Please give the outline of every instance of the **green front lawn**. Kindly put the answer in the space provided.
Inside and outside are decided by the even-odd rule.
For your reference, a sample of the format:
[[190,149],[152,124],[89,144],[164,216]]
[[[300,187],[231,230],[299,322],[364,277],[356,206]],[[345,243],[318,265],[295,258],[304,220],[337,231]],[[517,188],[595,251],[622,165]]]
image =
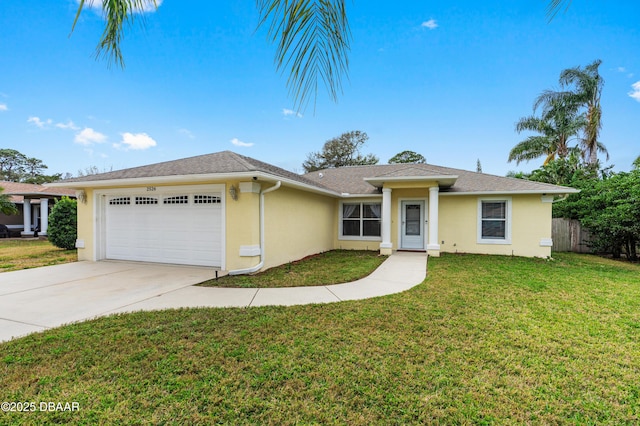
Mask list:
[[311,256],[304,259],[269,269],[263,272],[253,275],[226,276],[202,283],[201,286],[228,287],[267,288],[327,285],[354,281],[367,276],[377,268],[388,257],[379,255],[377,251],[343,250],[334,250]]
[[0,272],[12,271],[33,268],[77,261],[77,250],[66,250],[58,248],[46,240],[24,239],[0,239]]
[[448,255],[429,259],[429,274],[424,283],[407,292],[379,298],[322,305],[236,309],[193,309],[120,315],[67,326],[0,345],[0,393],[4,401],[34,401],[79,402],[79,412],[41,413],[0,413],[0,424],[72,422],[78,424],[160,423],[177,424],[297,424],[637,424],[640,420],[640,267],[590,256],[557,254],[556,261],[475,255]]

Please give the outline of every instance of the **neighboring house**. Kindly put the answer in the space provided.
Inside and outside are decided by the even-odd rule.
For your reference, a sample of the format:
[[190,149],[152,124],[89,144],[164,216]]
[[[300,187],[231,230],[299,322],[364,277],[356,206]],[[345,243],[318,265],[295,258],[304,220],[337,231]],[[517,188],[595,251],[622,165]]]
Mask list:
[[385,255],[397,250],[422,250],[436,257],[442,252],[456,252],[548,257],[551,253],[552,201],[577,190],[570,188],[424,164],[403,164],[345,167],[299,175],[248,157],[226,151],[212,154],[61,181],[50,185],[78,190],[78,255],[81,260],[115,259],[210,266],[237,273],[246,273],[281,264],[312,254],[338,248],[378,250]]
[[3,188],[2,193],[8,195],[10,199],[16,206],[18,210],[18,215],[5,215],[0,212],[0,224],[5,224],[10,231],[12,235],[33,236],[37,231],[39,235],[46,235],[48,226],[48,217],[51,209],[55,202],[63,196],[75,198],[75,191],[64,188],[56,188],[33,184],[21,183],[6,181],[0,181],[0,188]]

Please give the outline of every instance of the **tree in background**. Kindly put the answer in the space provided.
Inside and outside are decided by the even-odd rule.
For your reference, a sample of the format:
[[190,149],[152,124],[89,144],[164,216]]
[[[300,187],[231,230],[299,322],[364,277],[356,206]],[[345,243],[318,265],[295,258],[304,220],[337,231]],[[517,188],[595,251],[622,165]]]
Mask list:
[[47,232],[48,238],[51,243],[60,248],[68,250],[74,249],[77,237],[77,201],[63,196],[54,206],[49,217],[49,226]]
[[540,108],[540,117],[534,115],[521,118],[516,124],[516,130],[519,134],[524,131],[533,131],[539,133],[539,135],[530,136],[513,147],[508,156],[508,162],[514,161],[518,164],[523,161],[527,161],[541,157],[545,157],[543,166],[556,158],[566,158],[570,150],[569,143],[571,139],[576,137],[582,127],[586,125],[586,120],[578,111],[578,106],[560,92],[545,91],[537,97],[534,103],[534,113]]
[[482,166],[479,158],[477,159],[476,168],[476,172],[478,173],[482,173]]
[[409,163],[414,164],[424,164],[427,162],[425,157],[422,155],[413,151],[405,150],[395,155],[390,159],[388,161],[389,164]]
[[568,199],[554,206],[554,215],[579,220],[584,227],[588,228],[593,238],[589,244],[595,251],[611,253],[614,258],[620,258],[623,252],[629,260],[638,260],[637,245],[640,240],[640,175],[640,169],[636,168],[630,172],[611,173],[601,179],[586,179],[575,182],[581,193],[571,195]]
[[10,215],[17,214],[18,210],[13,202],[11,202],[9,196],[3,193],[4,188],[0,187],[0,212],[6,215]]
[[583,68],[579,66],[563,70],[560,76],[559,81],[563,88],[570,89],[566,92],[553,92],[549,94],[551,101],[555,97],[567,99],[569,103],[583,110],[585,122],[581,129],[582,135],[580,142],[581,151],[586,162],[593,165],[598,161],[597,156],[598,152],[606,154],[608,160],[608,153],[605,146],[599,140],[599,136],[602,125],[602,118],[601,97],[604,84],[604,80],[599,74],[598,69],[602,62],[598,59]]
[[[557,157],[565,158],[572,149],[580,150],[585,162],[595,166],[598,161],[598,152],[608,155],[606,148],[599,140],[602,111],[600,102],[604,81],[597,71],[602,61],[597,60],[585,67],[576,67],[563,70],[560,75],[559,82],[563,89],[562,91],[547,90],[538,96],[534,104],[534,113],[539,107],[541,111],[540,117],[532,116],[521,118],[515,127],[518,133],[526,130],[541,133],[537,136],[531,136],[514,147],[509,154],[509,160],[519,162],[545,156],[545,165]],[[570,140],[579,135],[579,146],[573,147],[569,146]]]
[[48,168],[41,160],[28,157],[16,150],[10,149],[0,149],[0,180],[15,182],[39,184],[60,180],[61,174],[47,175],[43,174],[43,171]]
[[361,155],[360,150],[365,144],[368,139],[368,135],[364,132],[358,131],[351,131],[344,133],[338,137],[328,140],[324,145],[322,151],[308,154],[307,158],[303,163],[302,167],[306,173],[329,168],[335,168],[347,166],[366,165],[370,165],[377,164],[379,160],[374,154]]

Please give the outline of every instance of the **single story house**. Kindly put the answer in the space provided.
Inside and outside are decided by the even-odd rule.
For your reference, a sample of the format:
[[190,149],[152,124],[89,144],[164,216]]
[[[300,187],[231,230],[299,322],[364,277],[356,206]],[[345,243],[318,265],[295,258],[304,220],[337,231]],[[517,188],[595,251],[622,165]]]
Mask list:
[[212,266],[237,274],[253,272],[331,249],[366,249],[388,254],[395,250],[420,250],[437,257],[442,252],[482,253],[536,257],[548,257],[551,253],[552,203],[576,189],[425,164],[402,164],[342,167],[300,175],[237,153],[225,151],[211,154],[60,181],[50,185],[78,190],[78,255],[81,260],[111,259]]
[[55,202],[63,196],[67,196],[71,198],[75,198],[75,190],[63,188],[47,187],[42,185],[22,183],[6,181],[0,181],[0,188],[3,188],[2,193],[9,196],[9,200],[16,205],[19,214],[13,215],[6,215],[0,212],[0,224],[7,226],[11,233],[16,235],[20,232],[20,235],[28,237],[33,236],[37,232],[41,235],[47,235],[49,213]]

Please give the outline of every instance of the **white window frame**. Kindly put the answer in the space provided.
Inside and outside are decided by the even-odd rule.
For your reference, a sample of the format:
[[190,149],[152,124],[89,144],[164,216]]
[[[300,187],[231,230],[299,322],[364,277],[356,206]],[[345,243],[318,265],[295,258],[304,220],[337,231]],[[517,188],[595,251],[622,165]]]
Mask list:
[[[512,197],[483,197],[478,199],[477,220],[477,244],[487,244],[508,245],[512,244]],[[483,238],[482,233],[482,224],[483,220],[482,215],[482,206],[483,202],[505,202],[505,238]]]
[[[382,200],[375,199],[373,200],[350,200],[340,201],[339,206],[339,214],[338,239],[341,240],[364,241],[382,241],[382,235],[378,236],[359,236],[343,235],[343,218],[344,204],[359,204],[361,213],[362,215],[362,206],[369,204],[379,204],[381,211],[381,217],[382,215]],[[363,228],[361,225],[360,229],[360,233],[362,234]],[[361,216],[360,220],[362,225],[363,218]],[[382,226],[382,216],[380,220]],[[382,228],[381,229],[381,235],[382,233]]]

